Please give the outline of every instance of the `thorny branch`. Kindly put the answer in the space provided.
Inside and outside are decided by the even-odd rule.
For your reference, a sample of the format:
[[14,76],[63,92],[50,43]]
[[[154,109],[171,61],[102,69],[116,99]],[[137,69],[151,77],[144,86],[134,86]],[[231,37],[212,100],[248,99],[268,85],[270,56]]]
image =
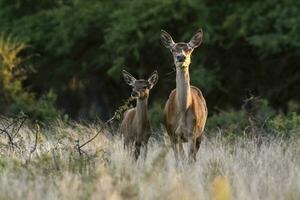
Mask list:
[[31,150],[30,149],[28,160],[25,162],[29,162],[31,160],[31,156],[36,150],[39,136],[40,128],[38,124],[36,124],[35,140],[34,144]]
[[18,147],[16,146],[17,145],[13,143],[13,139],[9,133],[6,129],[0,129],[1,133],[5,133],[6,134],[8,139],[8,143],[10,150],[14,151],[12,150],[14,150],[14,146]]
[[30,152],[30,154],[34,153],[37,147],[38,138],[39,134],[39,131],[40,129],[38,124],[36,124],[37,128],[36,127],[35,141],[34,145]]
[[22,120],[20,124],[17,129],[17,130],[13,136],[13,138],[17,135],[21,128],[24,124],[27,119],[26,115],[25,117],[19,118],[19,120]]
[[[7,125],[4,129],[0,128],[0,133],[5,133],[8,139],[8,143],[10,150],[14,151],[14,147],[18,147],[14,142],[13,140],[14,138],[19,132],[21,128],[27,119],[27,116],[25,115],[20,117],[15,117],[13,121]],[[9,121],[9,119],[5,117],[1,116],[0,118],[3,120]],[[11,126],[12,128],[12,133],[9,133],[8,130]],[[18,124],[18,123],[21,119],[21,123],[19,125]],[[17,125],[19,127],[15,128]]]
[[78,152],[81,157],[82,154],[83,153],[88,156],[88,154],[82,150],[82,146],[83,147],[92,141],[103,131],[106,126],[114,120],[116,119],[120,119],[122,115],[127,109],[131,107],[131,103],[134,99],[133,97],[129,97],[124,103],[124,104],[117,109],[114,113],[113,117],[106,121],[101,128],[95,135],[88,140],[82,144],[80,146],[79,140],[78,138],[75,142],[75,148]]

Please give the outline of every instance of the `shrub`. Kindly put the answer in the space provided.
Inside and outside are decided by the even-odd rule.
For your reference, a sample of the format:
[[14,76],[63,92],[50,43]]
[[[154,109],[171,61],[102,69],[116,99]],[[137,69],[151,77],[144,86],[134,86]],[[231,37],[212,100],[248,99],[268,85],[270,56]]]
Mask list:
[[288,137],[295,137],[300,136],[299,131],[300,133],[300,115],[295,112],[291,112],[286,115],[282,113],[280,113],[268,122],[268,127],[273,134],[277,136]]
[[36,94],[24,88],[22,82],[27,79],[26,73],[26,69],[22,65],[23,60],[20,55],[26,48],[26,44],[18,42],[11,37],[7,37],[1,36],[0,41],[0,99],[2,111],[2,114],[9,114],[7,113],[17,114],[22,112],[27,115],[32,119],[36,119],[45,121],[57,118],[61,113],[55,109],[54,103],[55,105],[56,96],[53,91],[49,91],[48,94],[40,98],[36,98]]
[[214,130],[217,128],[222,130],[222,135],[228,137],[233,138],[237,136],[249,136],[253,135],[256,136],[270,136],[290,138],[293,137],[299,137],[300,129],[300,116],[297,112],[299,106],[295,103],[289,103],[289,110],[285,113],[278,111],[276,112],[269,104],[267,100],[256,98],[252,98],[251,101],[246,103],[241,110],[222,111],[213,115],[208,119],[206,127],[209,134],[215,134]]

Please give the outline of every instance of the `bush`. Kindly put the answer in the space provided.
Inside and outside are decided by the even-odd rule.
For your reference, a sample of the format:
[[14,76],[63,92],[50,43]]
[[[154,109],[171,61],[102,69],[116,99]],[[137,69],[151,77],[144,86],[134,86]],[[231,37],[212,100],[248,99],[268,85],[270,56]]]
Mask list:
[[61,116],[61,112],[56,109],[54,105],[55,105],[56,97],[55,93],[52,92],[54,91],[49,91],[47,94],[38,99],[34,98],[34,96],[27,97],[23,98],[18,98],[11,106],[10,110],[11,112],[16,114],[22,112],[30,117],[31,120],[37,120],[47,122],[54,120],[60,117]]
[[280,113],[268,122],[268,127],[273,134],[277,136],[288,137],[288,138],[293,137],[299,137],[300,135],[300,115],[295,112],[291,112],[286,115],[282,113]]
[[26,44],[18,42],[11,37],[3,37],[3,35],[0,39],[0,88],[1,92],[0,95],[0,99],[2,110],[2,114],[10,114],[8,113],[16,114],[23,113],[27,115],[32,119],[42,120],[42,121],[55,119],[61,114],[55,107],[56,95],[51,91],[45,96],[40,98],[36,98],[36,94],[30,91],[26,90],[23,86],[23,81],[27,79],[26,73],[26,69],[22,65],[22,59],[19,54],[26,49]]
[[222,135],[226,137],[234,138],[237,136],[256,136],[263,137],[261,136],[283,137],[287,138],[296,137],[300,137],[300,115],[296,111],[299,105],[295,103],[290,103],[289,109],[287,113],[285,113],[278,111],[276,112],[269,104],[267,100],[256,98],[258,97],[250,97],[250,102],[246,102],[241,110],[222,111],[213,115],[208,118],[206,128],[207,132],[211,135],[216,133],[216,129],[222,131]]
[[231,110],[233,111],[222,111],[218,113],[213,115],[207,119],[206,129],[208,134],[211,134],[216,133],[212,130],[220,129],[226,136],[233,135],[237,136],[243,134],[244,129],[249,125],[249,124],[246,117],[245,116],[245,112],[241,110],[239,111],[235,111]]

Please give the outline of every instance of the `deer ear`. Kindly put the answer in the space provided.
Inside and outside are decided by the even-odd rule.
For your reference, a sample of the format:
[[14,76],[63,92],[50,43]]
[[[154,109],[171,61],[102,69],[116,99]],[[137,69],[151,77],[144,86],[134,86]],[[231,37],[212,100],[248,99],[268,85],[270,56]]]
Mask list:
[[188,43],[191,48],[193,48],[193,49],[198,47],[202,43],[203,33],[202,29],[200,29],[192,38],[189,43]]
[[164,46],[167,48],[171,49],[174,45],[175,43],[170,35],[170,34],[163,30],[161,30],[161,40]]
[[155,70],[148,79],[149,87],[151,90],[152,88],[158,81],[158,72]]
[[127,84],[131,86],[135,83],[136,79],[128,72],[124,70],[122,71],[123,77],[124,79]]

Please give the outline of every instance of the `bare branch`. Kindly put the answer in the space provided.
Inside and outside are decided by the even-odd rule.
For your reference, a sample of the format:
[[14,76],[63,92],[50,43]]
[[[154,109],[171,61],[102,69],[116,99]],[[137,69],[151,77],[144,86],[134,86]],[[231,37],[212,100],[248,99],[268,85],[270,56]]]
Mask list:
[[124,104],[117,109],[114,114],[113,117],[106,121],[101,128],[94,136],[82,144],[80,145],[79,139],[75,141],[75,145],[74,147],[78,152],[81,157],[82,153],[83,153],[88,156],[88,154],[82,150],[82,146],[83,147],[95,139],[104,129],[104,128],[114,120],[116,119],[120,119],[121,116],[123,112],[125,112],[126,108],[127,110],[130,104],[134,99],[135,98],[129,97],[124,103]]

